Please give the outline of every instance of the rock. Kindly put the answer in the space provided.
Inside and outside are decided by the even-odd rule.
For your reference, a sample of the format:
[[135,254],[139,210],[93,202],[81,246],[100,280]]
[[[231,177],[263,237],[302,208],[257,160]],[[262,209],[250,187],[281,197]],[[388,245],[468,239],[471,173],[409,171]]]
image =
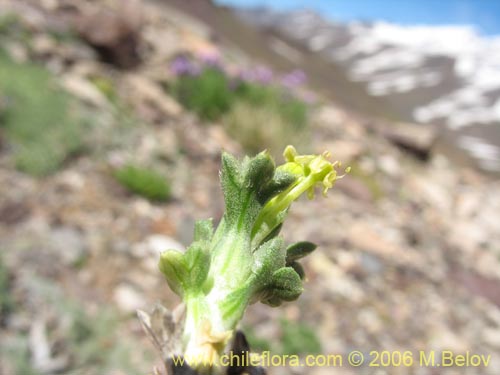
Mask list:
[[365,184],[359,180],[354,178],[345,178],[339,181],[338,181],[336,185],[338,189],[354,200],[360,201],[368,203],[373,202],[374,198],[372,191]]
[[216,143],[218,148],[217,152],[221,149],[233,154],[237,154],[241,152],[241,146],[229,136],[222,126],[219,125],[215,125],[208,128],[208,134],[212,143]]
[[395,156],[391,154],[387,154],[379,157],[377,161],[379,167],[383,172],[392,177],[398,177],[401,175],[402,169],[401,171],[401,166],[396,156]]
[[135,288],[128,284],[121,284],[115,289],[113,297],[114,301],[121,310],[125,312],[134,312],[146,306],[146,302],[144,298]]
[[326,289],[327,290],[334,295],[343,297],[351,301],[358,302],[364,298],[364,293],[357,283],[348,276],[343,270],[330,260],[327,256],[320,252],[316,252],[311,258],[309,262],[311,270],[316,274],[321,276],[321,282]]
[[162,212],[160,208],[156,206],[149,201],[143,198],[137,198],[133,203],[131,209],[137,216],[149,219],[156,219],[162,216]]
[[381,132],[387,139],[400,148],[413,154],[421,160],[428,160],[430,156],[433,147],[437,139],[437,132],[433,127],[414,124],[399,123],[381,127]]
[[450,231],[447,236],[447,242],[452,246],[462,250],[467,253],[475,254],[477,256],[476,252],[482,245],[487,243],[490,236],[486,228],[473,222],[464,220],[458,220],[450,227]]
[[381,233],[368,225],[363,223],[358,223],[352,225],[348,232],[348,243],[354,248],[375,256],[377,258],[364,258],[365,263],[364,266],[373,271],[379,270],[382,265],[379,261],[379,258],[401,264],[410,265],[417,268],[422,262],[422,258],[418,253],[407,248],[402,248],[399,244],[388,239],[389,235],[385,232]]
[[487,342],[490,345],[500,350],[500,327],[495,327],[497,328],[489,328],[484,330],[483,333],[483,340]]
[[125,77],[124,86],[126,87],[129,94],[129,99],[140,113],[151,122],[157,122],[164,121],[166,117],[178,117],[182,111],[181,107],[174,99],[167,95],[161,87],[154,81],[144,76],[137,74],[130,74]]
[[364,271],[369,274],[378,274],[384,270],[384,265],[380,258],[371,254],[366,253],[362,253],[360,257],[360,264]]
[[85,188],[85,179],[83,175],[77,171],[73,170],[66,170],[59,173],[59,182],[62,187],[66,188],[72,191],[80,191]]
[[30,215],[31,211],[31,207],[27,203],[23,201],[8,201],[0,204],[0,223],[7,225],[15,225],[26,219]]
[[135,245],[132,250],[133,255],[139,257],[153,257],[156,262],[159,258],[160,254],[165,251],[170,249],[173,250],[184,251],[184,246],[172,238],[167,236],[158,234],[155,234],[148,237],[140,243]]
[[362,143],[358,142],[343,140],[339,140],[337,141],[322,143],[316,148],[316,153],[322,153],[325,151],[331,152],[333,159],[338,160],[345,164],[355,160],[361,156],[365,151]]
[[38,317],[32,324],[30,330],[29,341],[32,367],[41,373],[56,373],[61,372],[67,368],[69,364],[69,358],[64,355],[57,357],[52,357],[51,347],[47,333],[47,328],[46,323],[43,318]]
[[58,254],[58,258],[66,265],[73,265],[85,256],[88,251],[84,236],[77,230],[71,227],[59,227],[52,230],[50,234],[49,241],[50,249]]
[[[137,267],[129,272],[128,272],[127,276],[126,281],[133,285],[138,290],[144,291],[145,296],[150,297],[151,295],[151,291],[157,290],[159,283],[164,286],[162,278],[158,276],[158,262],[156,259],[155,265],[155,269],[149,269],[146,265],[146,273],[143,267]],[[163,294],[164,290],[161,290],[160,294]]]
[[124,0],[113,9],[99,8],[85,14],[78,20],[77,30],[82,38],[97,51],[103,61],[107,62],[122,68],[131,68],[136,66],[140,63],[140,58],[138,50],[140,42],[140,30],[143,22],[141,9],[138,1],[130,0]]
[[179,148],[177,136],[173,127],[168,126],[160,128],[157,134],[157,139],[159,148],[156,152],[158,156],[166,160],[171,160],[173,161],[177,159],[179,151]]
[[174,56],[182,51],[182,42],[181,35],[174,29],[170,28],[146,27],[144,33],[144,40],[152,50],[151,60],[154,62],[159,64],[161,74],[164,78],[166,71],[164,65],[166,60]]
[[70,74],[66,74],[61,80],[62,85],[66,91],[80,99],[85,102],[99,108],[106,108],[109,104],[106,97],[97,89],[94,85],[84,78],[79,76]]
[[1,42],[3,43],[3,47],[7,52],[8,54],[15,62],[20,63],[25,63],[28,61],[29,57],[29,53],[27,48],[23,45],[14,41],[10,41],[8,40],[5,42]]
[[[312,367],[308,373],[308,374],[313,375],[330,375],[332,374],[332,370],[330,368],[322,367]],[[344,374],[346,375],[350,373],[346,372],[342,372],[342,374]]]
[[33,51],[36,55],[44,57],[57,53],[58,46],[56,41],[47,34],[39,34],[34,37],[31,44]]
[[431,337],[428,348],[430,350],[434,350],[438,351],[449,350],[453,351],[455,353],[464,353],[468,350],[470,350],[470,346],[464,337],[459,337],[461,336],[446,327],[436,327],[430,331]]
[[447,213],[451,210],[453,205],[454,191],[449,189],[450,185],[448,181],[444,181],[445,177],[444,173],[438,176],[428,175],[411,175],[406,181],[408,190],[408,194],[410,194],[411,198],[419,202],[435,208],[439,210],[441,214]]
[[315,112],[315,121],[321,126],[325,127],[329,129],[340,126],[344,122],[346,117],[344,113],[338,108],[333,106],[323,106]]
[[488,367],[485,370],[485,374],[490,375],[497,375],[497,370],[500,366],[500,357],[498,356],[493,355],[491,358],[491,360]]
[[379,316],[376,311],[372,308],[366,308],[368,309],[361,310],[358,315],[358,319],[362,326],[371,333],[374,334],[381,332],[384,326]]
[[40,3],[41,6],[46,9],[51,11],[56,10],[58,5],[58,1],[56,0],[41,0]]

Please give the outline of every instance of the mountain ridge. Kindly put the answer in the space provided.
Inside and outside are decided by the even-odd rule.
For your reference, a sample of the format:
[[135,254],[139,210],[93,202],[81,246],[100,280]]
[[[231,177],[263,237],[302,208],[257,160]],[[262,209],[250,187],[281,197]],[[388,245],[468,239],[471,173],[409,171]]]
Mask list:
[[500,171],[500,69],[500,37],[483,37],[472,26],[401,26],[381,21],[365,22],[354,21],[345,23],[329,20],[313,10],[299,10],[284,12],[261,8],[234,9],[235,13],[246,22],[279,36],[303,47],[311,54],[317,55],[341,68],[351,82],[362,85],[369,97],[384,99],[380,102],[386,104],[384,111],[398,118],[417,123],[437,125],[461,149],[477,160],[480,168],[491,171]]

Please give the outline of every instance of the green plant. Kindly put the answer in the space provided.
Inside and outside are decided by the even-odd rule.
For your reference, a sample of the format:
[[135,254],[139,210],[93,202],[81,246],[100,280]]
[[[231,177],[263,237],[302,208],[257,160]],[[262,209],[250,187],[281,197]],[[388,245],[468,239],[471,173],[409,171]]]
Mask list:
[[296,131],[300,131],[306,127],[308,122],[308,105],[299,99],[295,98],[296,97],[286,95],[282,99],[278,106],[281,114],[286,121],[291,125],[292,129]]
[[280,324],[281,334],[272,340],[267,340],[257,335],[252,327],[245,325],[243,330],[251,348],[255,351],[270,351],[274,353],[278,353],[284,355],[296,355],[317,354],[321,354],[321,343],[316,333],[312,327],[302,322],[292,322],[286,319],[281,319]]
[[308,105],[303,101],[284,91],[283,87],[244,82],[237,87],[236,92],[237,97],[246,102],[251,106],[255,108],[267,108],[276,112],[288,126],[288,130],[299,131],[306,127],[308,120]]
[[223,119],[223,124],[230,135],[241,144],[247,153],[255,153],[263,148],[269,149],[274,156],[278,150],[291,143],[296,144],[303,148],[307,148],[309,142],[308,107],[306,103],[284,92],[282,87],[246,82],[242,82],[235,90],[236,99],[231,109]]
[[276,155],[281,150],[288,144],[294,143],[306,149],[309,138],[308,127],[296,127],[290,122],[277,110],[275,106],[261,105],[256,106],[241,100],[236,102],[230,112],[224,117],[223,122],[224,126],[229,134],[242,145],[246,152],[251,153],[255,153],[264,148],[269,150],[272,155]]
[[252,349],[254,351],[271,351],[271,350],[273,346],[271,342],[258,336],[254,331],[251,326],[245,326],[243,329],[244,333],[245,331],[245,336],[248,341],[249,345]]
[[94,76],[90,80],[101,93],[112,102],[116,102],[117,100],[118,95],[117,94],[116,89],[112,80],[104,76]]
[[196,75],[181,75],[173,86],[173,92],[182,105],[196,113],[201,119],[211,121],[216,120],[230,109],[234,94],[231,90],[228,79],[225,73],[215,68],[206,68]]
[[164,176],[153,170],[129,164],[119,169],[115,173],[115,178],[130,191],[142,196],[153,201],[165,201],[170,197],[171,191],[170,186]]
[[48,71],[36,65],[14,63],[4,55],[0,53],[0,87],[6,104],[2,118],[2,125],[5,129],[6,138],[11,146],[16,166],[21,170],[37,176],[45,175],[57,169],[68,157],[81,149],[83,144],[82,140],[83,126],[70,111],[70,104],[67,95],[55,86],[51,76]]
[[[84,367],[97,369],[103,373],[120,368],[127,371],[126,373],[137,372],[130,360],[131,347],[129,347],[116,336],[119,329],[119,322],[115,311],[108,309],[99,310],[97,314],[92,316],[83,312],[80,306],[69,300],[65,307],[66,313],[71,316],[72,322],[67,339],[67,347],[75,354],[74,368]],[[118,342],[114,345],[109,345],[113,342]]]
[[185,253],[170,249],[161,255],[159,266],[171,289],[181,297],[186,306],[186,313],[182,336],[182,352],[188,361],[193,358],[195,365],[212,361],[220,355],[249,304],[260,301],[271,306],[279,306],[282,302],[296,300],[302,292],[302,282],[304,272],[298,260],[312,252],[317,247],[309,242],[301,242],[286,246],[279,233],[292,203],[304,193],[313,199],[315,187],[321,185],[324,195],[338,178],[334,165],[327,160],[328,155],[299,155],[291,145],[284,152],[286,163],[277,167],[268,152],[262,152],[253,158],[246,158],[240,162],[227,153],[222,154],[221,182],[225,203],[225,213],[215,232],[211,219],[196,222],[194,233],[194,241]]
[[[80,301],[65,294],[61,287],[52,280],[33,275],[28,282],[31,294],[38,302],[34,309],[27,307],[33,320],[42,318],[48,311],[57,319],[45,325],[47,338],[51,345],[54,357],[60,356],[69,358],[67,365],[60,373],[75,375],[94,374],[139,374],[140,358],[144,356],[146,352],[137,347],[132,340],[128,340],[122,331],[127,322],[118,312],[110,307],[89,308],[88,304],[84,304]],[[7,336],[0,346],[0,361],[5,360],[13,370],[12,374],[33,375],[42,373],[31,367],[29,339],[29,332]]]
[[309,325],[298,322],[293,322],[283,319],[281,322],[282,338],[281,336],[282,354],[294,355],[307,354],[321,354],[321,344],[314,330]]
[[10,293],[9,282],[9,274],[7,269],[3,263],[2,259],[0,257],[0,324],[3,317],[10,313],[14,308],[14,302]]
[[265,85],[254,83],[246,82],[242,82],[236,87],[235,92],[238,97],[248,102],[253,105],[258,105],[256,106],[267,104],[273,101],[275,101],[277,92],[275,87],[270,85]]
[[9,34],[15,26],[19,23],[19,16],[13,13],[7,13],[0,16],[0,35],[2,35]]
[[372,195],[373,199],[378,200],[384,196],[384,192],[378,178],[377,174],[372,172],[372,173],[368,172],[358,163],[354,162],[351,166],[351,170],[350,175],[351,173],[352,178],[356,179],[366,186]]
[[8,364],[8,368],[13,370],[12,374],[35,375],[41,375],[41,373],[37,371],[32,367],[30,359],[30,351],[28,334],[18,334],[16,337],[8,341],[3,341],[0,347],[0,360],[4,361]]

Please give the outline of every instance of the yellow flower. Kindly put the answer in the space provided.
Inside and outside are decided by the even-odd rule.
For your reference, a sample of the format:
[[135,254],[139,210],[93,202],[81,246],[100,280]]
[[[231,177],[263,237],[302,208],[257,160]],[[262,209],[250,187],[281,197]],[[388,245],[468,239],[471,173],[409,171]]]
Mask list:
[[[307,192],[308,199],[314,199],[316,185],[321,186],[323,195],[326,196],[328,190],[334,186],[335,181],[343,177],[344,175],[339,176],[335,167],[341,167],[340,161],[330,162],[329,160],[331,156],[329,152],[325,152],[320,155],[299,155],[295,148],[290,145],[286,147],[284,152],[285,164],[278,166],[277,170],[293,174],[297,180],[286,190],[282,192],[267,202],[260,213],[253,230],[253,241],[258,243],[262,239],[282,222],[287,211],[290,205],[304,193]],[[349,173],[349,167],[344,172]]]
[[[322,185],[322,190],[324,196],[327,192],[333,186],[335,181],[343,177],[338,175],[335,166],[341,167],[341,163],[337,161],[332,163],[328,160],[332,155],[327,151],[320,155],[299,155],[294,147],[290,145],[286,147],[283,155],[287,162],[277,168],[279,169],[294,174],[297,178],[296,186],[302,183],[307,187],[308,196],[310,199],[314,198],[314,189],[317,184]],[[350,171],[346,168],[346,172]]]

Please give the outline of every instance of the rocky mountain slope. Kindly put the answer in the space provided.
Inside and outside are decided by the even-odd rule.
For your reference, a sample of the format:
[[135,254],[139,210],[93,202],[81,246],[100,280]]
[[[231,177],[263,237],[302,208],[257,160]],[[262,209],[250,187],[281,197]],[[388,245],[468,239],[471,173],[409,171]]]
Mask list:
[[[168,248],[182,249],[191,239],[194,220],[211,217],[218,221],[223,211],[218,175],[221,149],[243,156],[243,148],[219,121],[205,122],[183,107],[167,88],[176,81],[168,65],[179,53],[197,54],[216,51],[237,66],[261,66],[265,56],[274,57],[266,48],[248,51],[230,41],[236,36],[221,34],[222,27],[198,20],[176,3],[151,1],[1,0],[0,14],[10,16],[0,24],[0,47],[26,76],[38,77],[41,69],[51,80],[15,80],[32,89],[35,81],[46,99],[56,86],[71,100],[67,108],[83,117],[78,151],[69,154],[42,177],[19,169],[16,144],[6,126],[11,117],[0,116],[0,369],[0,375],[31,374],[147,374],[159,360],[135,317],[135,309],[149,310],[157,299],[170,308],[179,302],[156,269],[159,253]],[[320,101],[310,109],[311,149],[318,152],[330,150],[337,159],[352,167],[352,173],[338,182],[328,198],[294,203],[284,232],[292,241],[308,238],[320,246],[305,264],[308,281],[299,301],[274,309],[259,304],[252,306],[243,327],[257,349],[267,348],[278,354],[318,349],[306,343],[318,341],[322,354],[348,354],[351,350],[450,351],[491,354],[490,366],[470,369],[454,368],[439,369],[439,374],[467,373],[496,375],[500,366],[500,183],[472,168],[460,167],[430,148],[433,133],[415,144],[416,137],[383,126],[319,92]],[[149,200],[128,190],[116,178],[114,172],[128,162],[154,167],[171,187],[170,198],[165,201]],[[338,368],[269,368],[269,374],[372,374],[371,367],[352,368],[346,365]],[[434,374],[436,368],[384,368],[387,374]],[[25,97],[4,95],[6,84],[0,86],[1,108],[11,108]],[[56,131],[36,161],[68,139],[58,139],[61,128]],[[208,16],[209,1],[182,1]],[[37,146],[47,140],[37,133]],[[238,27],[235,19],[224,26]],[[0,74],[3,83],[10,82],[5,75]],[[248,30],[247,39],[256,37]]]
[[386,114],[395,114],[408,121],[437,124],[445,127],[457,146],[477,159],[481,168],[491,171],[500,171],[500,63],[500,37],[487,37],[479,35],[471,26],[400,26],[383,22],[359,22],[341,23],[328,20],[313,11],[307,10],[281,13],[261,8],[236,11],[242,18],[264,30],[271,30],[288,41],[306,48],[312,54],[317,54],[341,67],[351,82],[362,83],[367,94],[384,100]]

